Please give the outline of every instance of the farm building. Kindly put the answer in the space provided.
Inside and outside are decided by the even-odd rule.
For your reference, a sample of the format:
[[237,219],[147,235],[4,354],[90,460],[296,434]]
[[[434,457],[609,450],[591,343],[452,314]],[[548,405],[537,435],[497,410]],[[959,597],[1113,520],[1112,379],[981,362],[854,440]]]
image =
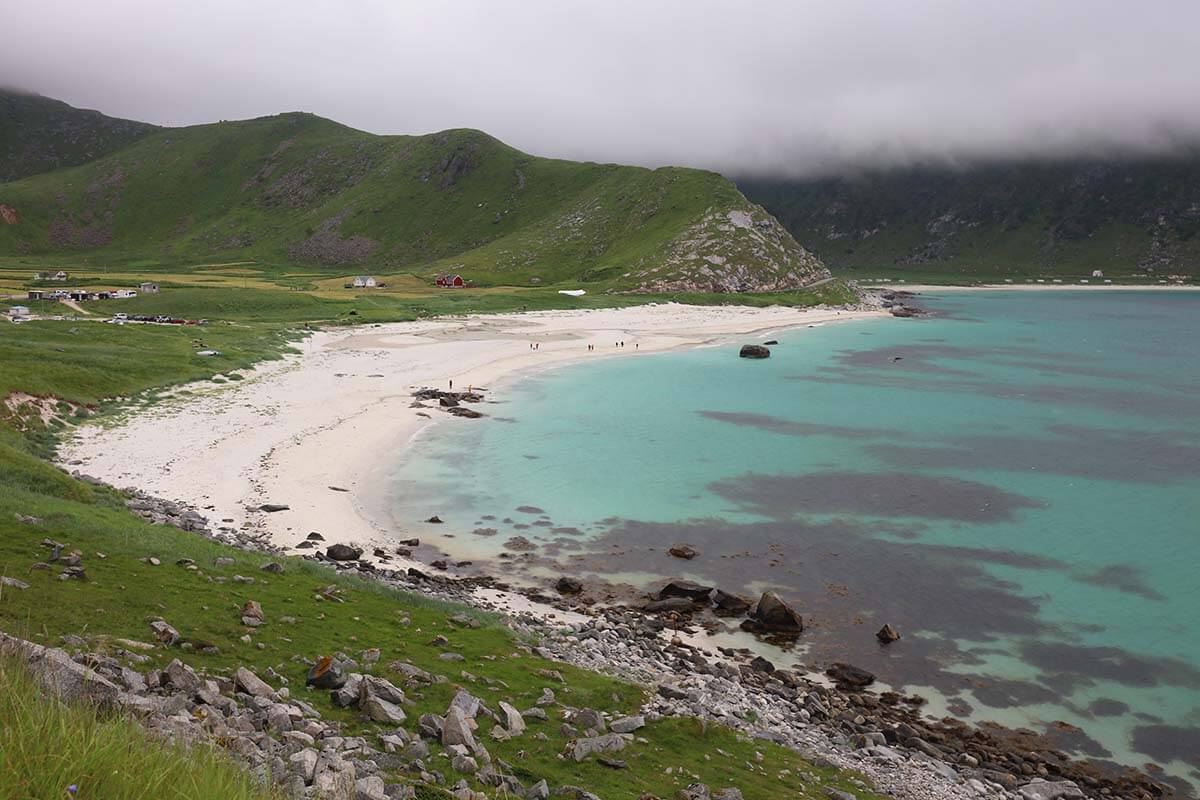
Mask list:
[[356,276],[353,282],[354,288],[373,288],[378,285],[375,276]]
[[139,285],[139,289],[142,293],[151,294],[158,293],[160,290],[158,283],[148,282],[144,282]]
[[455,287],[459,288],[467,286],[461,275],[455,274],[453,275],[442,275],[437,277],[436,285],[440,287]]
[[30,290],[28,293],[28,300],[33,301],[37,300],[41,300],[46,296],[46,292],[42,290]]
[[1098,278],[1103,278],[1103,274],[1102,270],[1097,269],[1092,271],[1091,276]]

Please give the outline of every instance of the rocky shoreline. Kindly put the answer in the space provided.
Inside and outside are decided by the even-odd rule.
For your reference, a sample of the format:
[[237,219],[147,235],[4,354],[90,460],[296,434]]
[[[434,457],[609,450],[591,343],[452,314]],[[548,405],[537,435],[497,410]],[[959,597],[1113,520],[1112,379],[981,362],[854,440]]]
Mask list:
[[[585,615],[586,621],[563,625],[548,619],[555,614],[509,614],[509,627],[541,642],[537,654],[654,687],[655,694],[642,710],[645,715],[697,717],[721,723],[755,737],[784,744],[817,763],[859,770],[880,790],[904,799],[1003,797],[1037,800],[1084,797],[1148,800],[1173,795],[1174,788],[1135,768],[1116,773],[1106,766],[1072,758],[1047,737],[1025,729],[1010,730],[997,725],[971,726],[953,718],[931,719],[921,714],[922,698],[868,690],[873,677],[848,665],[830,683],[800,670],[781,668],[745,650],[703,648],[682,639],[696,632],[681,602],[660,609],[623,606],[601,607],[581,603],[569,578],[556,596],[535,588],[514,587],[488,576],[454,578],[415,568],[394,569],[386,565],[389,555],[376,550],[381,565],[365,559],[360,548],[347,548],[330,555],[317,547],[303,557],[399,588],[496,612],[496,605],[475,595],[479,588],[502,590],[562,611]],[[283,552],[259,534],[220,526],[213,530],[198,511],[136,492],[127,505],[148,520],[172,525],[242,549],[272,553]],[[679,593],[667,588],[659,600],[678,599],[698,608],[683,582],[673,582],[682,586]],[[760,618],[756,604],[748,609],[748,622]],[[704,586],[705,596],[701,604],[711,601],[713,592]]]

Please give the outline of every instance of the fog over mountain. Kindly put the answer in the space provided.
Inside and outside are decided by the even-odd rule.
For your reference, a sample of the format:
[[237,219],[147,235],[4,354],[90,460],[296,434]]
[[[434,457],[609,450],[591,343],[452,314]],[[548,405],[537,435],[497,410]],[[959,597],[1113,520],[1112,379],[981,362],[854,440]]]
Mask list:
[[564,158],[706,167],[737,174],[808,175],[870,166],[1015,157],[1164,153],[1200,138],[1200,59],[1195,45],[1200,3],[1166,0],[1148,6],[1104,0],[969,2],[716,3],[699,0],[595,3],[474,0],[420,7],[386,0],[173,4],[120,0],[103,4],[50,0],[10,0],[6,7],[0,81],[108,114],[162,124],[188,124],[304,109],[375,133],[419,133],[455,127],[480,128],[526,151]]

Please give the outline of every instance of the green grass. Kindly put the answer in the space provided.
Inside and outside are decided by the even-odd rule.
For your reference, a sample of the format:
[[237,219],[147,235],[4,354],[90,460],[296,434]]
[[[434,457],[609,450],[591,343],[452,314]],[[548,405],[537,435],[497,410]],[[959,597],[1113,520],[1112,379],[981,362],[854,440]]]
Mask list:
[[185,749],[153,740],[139,724],[129,718],[104,716],[87,704],[68,705],[46,698],[21,660],[5,656],[0,662],[0,758],[0,799],[25,800],[32,798],[69,798],[68,787],[75,786],[77,800],[133,800],[137,798],[169,798],[183,800],[267,800],[275,795],[262,788],[247,772],[216,750],[203,746]]

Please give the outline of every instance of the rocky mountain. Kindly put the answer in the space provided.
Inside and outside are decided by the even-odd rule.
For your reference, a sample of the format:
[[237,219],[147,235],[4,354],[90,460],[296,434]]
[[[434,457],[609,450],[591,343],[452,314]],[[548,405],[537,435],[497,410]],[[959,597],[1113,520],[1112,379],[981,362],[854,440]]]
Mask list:
[[0,183],[59,168],[79,165],[111,153],[157,130],[156,125],[105,116],[99,112],[74,108],[62,102],[31,93],[0,87]]
[[1200,149],[1173,157],[1097,160],[1000,162],[957,169],[921,167],[806,180],[742,179],[738,186],[777,217],[793,235],[813,248],[831,267],[852,270],[892,267],[916,271],[1077,273],[1096,268],[1131,274],[1197,274],[1200,256]]
[[421,136],[375,136],[309,114],[293,113],[251,120],[157,130],[116,151],[82,165],[0,184],[0,255],[35,256],[74,253],[92,263],[137,263],[144,266],[240,261],[321,266],[336,270],[408,271],[425,278],[441,272],[466,272],[476,284],[530,285],[579,282],[639,291],[762,291],[799,288],[828,277],[828,271],[763,209],[747,200],[730,181],[716,173],[680,168],[649,169],[538,158],[514,149],[480,131],[460,129]]

